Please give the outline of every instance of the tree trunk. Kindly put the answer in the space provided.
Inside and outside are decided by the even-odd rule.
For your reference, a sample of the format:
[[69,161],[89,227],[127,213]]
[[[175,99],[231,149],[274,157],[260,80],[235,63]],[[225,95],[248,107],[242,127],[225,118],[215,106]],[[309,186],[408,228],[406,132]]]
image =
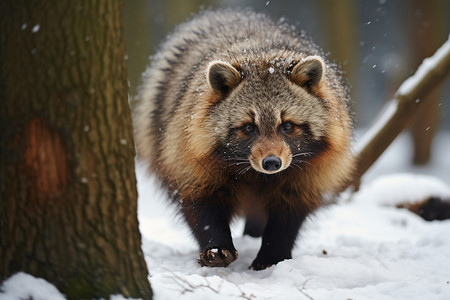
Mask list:
[[[322,31],[326,38],[326,49],[330,50],[330,59],[337,61],[337,62],[345,73],[346,78],[353,86],[357,86],[358,79],[356,75],[358,51],[358,45],[356,32],[357,24],[357,1],[336,1],[322,0],[318,2],[320,11],[323,16],[323,20],[320,21],[323,25]],[[351,98],[355,100],[353,88],[349,91],[352,93]]]
[[134,170],[134,146],[132,134],[131,117],[127,96],[127,81],[123,30],[122,1],[101,0],[97,1],[47,1],[3,0],[0,5],[0,143],[0,281],[20,270],[48,280],[70,299],[107,298],[112,294],[121,294],[127,297],[150,299],[152,295],[147,276],[148,272],[143,256],[137,217],[137,194]]
[[[412,50],[414,54],[413,61],[414,66],[420,65],[423,59],[432,55],[434,50],[439,47],[441,42],[448,34],[446,23],[450,6],[437,1],[431,1],[413,0],[410,9],[415,11],[410,13],[415,15],[415,19],[411,23],[411,38]],[[415,120],[411,127],[411,131],[414,148],[413,163],[417,165],[423,165],[428,163],[431,158],[432,143],[435,135],[438,131],[440,116],[438,103],[442,101],[442,97],[437,91],[432,93],[428,96],[430,104],[427,110],[424,110],[420,117]]]

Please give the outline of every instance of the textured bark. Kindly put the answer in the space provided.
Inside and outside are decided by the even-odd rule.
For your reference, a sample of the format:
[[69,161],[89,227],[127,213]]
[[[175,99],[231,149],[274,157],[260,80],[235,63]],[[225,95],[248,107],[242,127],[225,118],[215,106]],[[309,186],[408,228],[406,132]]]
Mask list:
[[8,0],[0,2],[0,169],[0,281],[20,270],[43,278],[56,285],[69,299],[107,298],[112,294],[151,299],[151,291],[147,276],[148,272],[143,256],[137,217],[137,195],[134,168],[134,147],[128,101],[122,14],[122,1],[26,1]]

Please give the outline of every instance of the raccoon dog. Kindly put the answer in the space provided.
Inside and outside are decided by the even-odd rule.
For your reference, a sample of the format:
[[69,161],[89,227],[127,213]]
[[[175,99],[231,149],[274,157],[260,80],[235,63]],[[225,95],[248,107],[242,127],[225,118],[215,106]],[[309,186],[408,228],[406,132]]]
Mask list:
[[247,219],[245,233],[255,236],[262,236],[261,248],[251,265],[251,269],[262,269],[289,258],[300,228],[306,217],[342,189],[350,179],[353,168],[353,158],[349,148],[352,127],[348,104],[348,95],[336,67],[326,62],[321,52],[308,38],[283,22],[274,22],[264,15],[248,11],[241,12],[227,10],[203,12],[179,27],[168,38],[153,58],[151,66],[144,74],[135,116],[136,141],[139,158],[148,162],[150,171],[156,174],[183,215],[199,245],[200,251],[198,262],[201,266],[220,267],[227,266],[238,257],[230,232],[229,223],[235,215],[244,215]]

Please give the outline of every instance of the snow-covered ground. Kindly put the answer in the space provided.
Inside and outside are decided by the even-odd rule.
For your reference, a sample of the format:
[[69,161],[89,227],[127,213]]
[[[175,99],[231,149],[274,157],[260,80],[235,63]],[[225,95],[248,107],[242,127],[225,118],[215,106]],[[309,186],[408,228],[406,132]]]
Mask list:
[[[291,260],[284,261],[263,271],[253,271],[248,269],[260,246],[261,240],[242,236],[243,220],[237,220],[232,227],[235,245],[239,252],[239,259],[226,268],[202,268],[195,262],[198,254],[196,245],[187,228],[175,215],[174,209],[166,205],[164,194],[145,173],[142,165],[137,166],[140,228],[143,236],[143,249],[150,273],[150,280],[156,300],[171,299],[363,299],[450,299],[450,220],[427,222],[409,211],[395,208],[393,204],[403,201],[416,201],[430,195],[450,196],[450,134],[439,134],[435,142],[433,159],[429,165],[420,168],[410,166],[411,147],[407,135],[400,137],[365,176],[360,191],[352,195],[345,193],[337,204],[320,211],[304,226]],[[0,299],[44,299],[48,300],[65,299],[53,286],[41,279],[37,279],[27,274],[18,274],[2,284]],[[115,295],[116,300],[123,298]]]

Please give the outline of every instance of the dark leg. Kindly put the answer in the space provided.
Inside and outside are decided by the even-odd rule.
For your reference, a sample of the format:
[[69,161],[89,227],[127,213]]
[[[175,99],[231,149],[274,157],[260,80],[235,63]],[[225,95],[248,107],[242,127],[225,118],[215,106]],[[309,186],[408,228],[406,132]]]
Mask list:
[[263,208],[261,208],[255,207],[254,209],[246,213],[246,221],[244,231],[244,235],[248,235],[254,237],[258,237],[262,236],[267,223],[267,216]]
[[259,237],[263,235],[265,224],[265,220],[262,219],[255,216],[247,216],[244,231],[244,235],[248,235],[252,237]]
[[201,266],[218,267],[226,267],[237,258],[238,254],[233,244],[229,224],[233,211],[233,207],[230,200],[229,191],[222,189],[215,192],[211,197],[198,199],[189,206],[182,207],[182,210],[193,233],[198,242],[200,249],[200,257],[198,262]]
[[268,222],[263,234],[262,240],[262,244],[257,256],[250,267],[255,270],[259,270],[264,269],[283,260],[292,258],[291,252],[298,234],[300,228],[308,213],[295,213],[290,209],[285,209],[284,213],[276,212],[270,212]]

